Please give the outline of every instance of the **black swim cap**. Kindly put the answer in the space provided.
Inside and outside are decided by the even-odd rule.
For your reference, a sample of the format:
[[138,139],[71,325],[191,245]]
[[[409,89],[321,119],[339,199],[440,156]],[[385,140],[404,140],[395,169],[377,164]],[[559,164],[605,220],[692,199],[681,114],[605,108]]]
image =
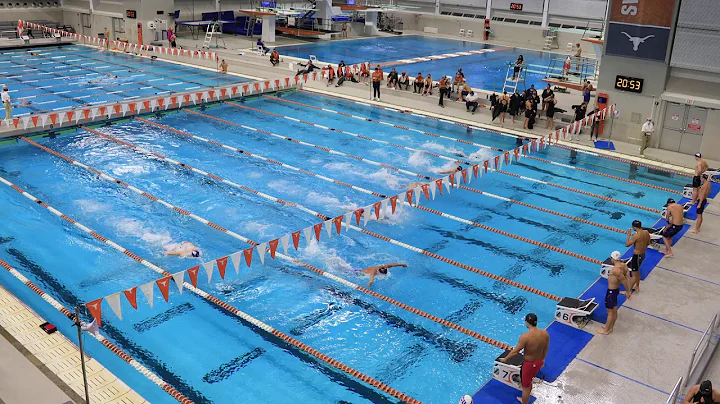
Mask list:
[[527,323],[533,326],[537,326],[538,319],[537,318],[536,314],[532,313],[530,313],[526,315],[525,320]]
[[632,223],[632,227],[639,228],[643,227],[641,221],[637,220],[634,220]]
[[676,203],[674,202],[676,201],[672,198],[668,198],[666,202],[668,204]]
[[699,392],[704,395],[707,394],[711,394],[712,392],[712,384],[710,380],[704,380],[700,385]]
[[194,257],[200,257],[200,255],[201,255],[199,250],[194,250],[191,252],[191,256]]
[[383,274],[387,274],[388,271],[387,268],[383,267],[382,266],[379,270],[379,272]]

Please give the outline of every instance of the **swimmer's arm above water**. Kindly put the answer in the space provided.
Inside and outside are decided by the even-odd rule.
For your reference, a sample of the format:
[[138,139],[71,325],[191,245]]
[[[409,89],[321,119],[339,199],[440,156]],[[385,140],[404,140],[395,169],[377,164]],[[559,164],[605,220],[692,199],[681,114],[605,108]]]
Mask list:
[[525,336],[524,334],[520,336],[518,343],[504,358],[499,359],[499,361],[504,363],[506,362],[512,357],[518,354],[524,347],[526,342],[525,340]]
[[407,264],[399,263],[394,263],[392,264],[385,264],[380,266],[379,268],[383,268],[387,269],[395,267],[403,267],[407,268]]

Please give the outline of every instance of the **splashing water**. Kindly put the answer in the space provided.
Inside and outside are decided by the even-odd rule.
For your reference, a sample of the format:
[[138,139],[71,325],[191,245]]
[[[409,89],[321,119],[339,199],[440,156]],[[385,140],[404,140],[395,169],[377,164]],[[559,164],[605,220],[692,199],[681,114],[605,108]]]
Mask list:
[[155,229],[155,231],[145,227],[139,220],[127,218],[123,218],[116,221],[116,226],[119,231],[127,235],[130,235],[139,238],[147,243],[151,245],[168,249],[175,246],[172,242],[172,238],[170,234],[167,230],[163,231]]
[[314,191],[308,193],[306,199],[310,203],[316,203],[326,207],[327,208],[336,208],[341,210],[345,212],[353,211],[359,208],[359,205],[348,198],[344,196],[341,200],[329,193],[319,193]]
[[489,159],[493,157],[495,153],[491,150],[487,149],[480,149],[475,152],[471,153],[468,157],[469,160],[476,161],[484,161]]
[[448,146],[435,142],[430,141],[426,141],[422,146],[424,149],[448,155],[452,155],[462,157],[466,156],[463,150],[459,148]]
[[312,239],[306,247],[300,249],[299,255],[302,260],[313,260],[322,263],[322,268],[329,270],[346,272],[352,270],[352,265],[342,258],[338,253],[336,249],[325,246],[321,248],[316,240]]

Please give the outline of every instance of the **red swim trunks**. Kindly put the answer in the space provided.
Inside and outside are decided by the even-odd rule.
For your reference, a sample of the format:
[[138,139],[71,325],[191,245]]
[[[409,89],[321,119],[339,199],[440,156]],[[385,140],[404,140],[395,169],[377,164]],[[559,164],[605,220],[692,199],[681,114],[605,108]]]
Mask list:
[[523,361],[521,368],[521,383],[522,387],[527,388],[531,387],[533,378],[538,374],[543,365],[544,360],[539,360],[537,361]]

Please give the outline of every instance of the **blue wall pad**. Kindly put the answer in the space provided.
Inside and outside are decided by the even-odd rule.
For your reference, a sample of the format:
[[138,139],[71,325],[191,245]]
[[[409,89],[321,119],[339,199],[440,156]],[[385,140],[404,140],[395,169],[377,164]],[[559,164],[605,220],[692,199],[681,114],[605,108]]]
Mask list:
[[[554,321],[547,329],[550,336],[550,346],[543,367],[537,376],[548,382],[554,382],[592,338],[593,334]],[[595,311],[604,309],[599,307]]]
[[709,196],[709,198],[715,198],[720,192],[720,183],[716,183],[714,182],[712,183],[711,184],[711,190]]
[[[664,254],[656,250],[651,248],[647,248],[646,252],[646,256],[640,268],[641,280],[645,280],[652,270],[657,266],[660,261],[664,256]],[[621,258],[626,259],[631,258],[633,254],[634,247],[630,247]]]
[[[518,403],[516,398],[521,396],[521,391],[506,385],[494,379],[492,379],[487,383],[477,392],[473,396],[473,403],[492,404],[499,404]],[[530,403],[534,402],[536,398],[531,396]]]
[[594,147],[599,149],[612,150],[616,150],[614,146],[613,142],[609,141],[599,140],[594,142]]
[[[607,289],[608,281],[607,279],[600,277],[579,299],[583,300],[593,298],[599,305],[590,318],[593,320],[604,324],[607,320],[607,311],[605,308],[605,297]],[[622,306],[627,298],[621,293],[618,298],[618,306]],[[620,290],[624,289],[622,286]]]
[[[690,225],[686,224],[685,224],[681,230],[673,237],[672,245],[675,245],[684,234],[690,229]],[[660,219],[653,227],[653,228],[659,228],[664,227],[667,223],[665,219]]]

